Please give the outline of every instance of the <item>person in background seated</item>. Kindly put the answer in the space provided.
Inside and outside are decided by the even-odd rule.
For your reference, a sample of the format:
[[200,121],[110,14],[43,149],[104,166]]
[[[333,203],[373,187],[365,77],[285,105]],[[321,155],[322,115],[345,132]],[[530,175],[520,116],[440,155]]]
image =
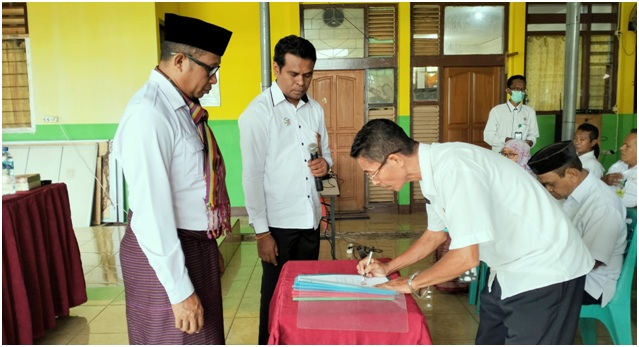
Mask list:
[[617,194],[622,199],[624,206],[632,208],[637,207],[637,130],[635,128],[627,135],[622,146],[620,147],[621,159],[610,167],[607,174],[602,178],[605,183],[612,187]]
[[602,178],[604,172],[604,168],[598,159],[600,148],[598,143],[599,131],[597,127],[589,123],[583,123],[576,130],[572,141],[578,154],[584,170],[586,170],[598,179]]
[[506,142],[500,153],[502,155],[513,161],[526,170],[529,174],[534,175],[530,168],[527,164],[530,158],[530,147],[525,141],[513,139]]
[[455,278],[484,261],[490,268],[490,275],[481,296],[480,317],[475,344],[573,344],[579,316],[586,274],[594,267],[594,261],[571,222],[548,193],[522,169],[481,147],[461,142],[422,144],[410,139],[401,127],[387,119],[376,119],[368,122],[357,134],[351,147],[350,155],[367,174],[372,184],[398,191],[408,182],[419,181],[422,193],[427,200],[428,225],[426,231],[403,253],[385,264],[374,259],[367,267],[364,259],[357,264],[357,272],[369,276],[385,276],[415,263],[428,256],[448,238],[443,229],[447,228],[451,239],[450,250],[432,266],[422,271],[384,283],[382,287],[405,293],[417,293],[423,288]]
[[577,229],[595,261],[595,267],[586,275],[585,292],[583,298],[583,305],[598,304],[605,307],[614,295],[623,262],[623,257],[626,247],[627,228],[625,223],[626,209],[619,198],[598,178],[584,169],[572,142],[568,141],[552,144],[543,148],[530,159],[530,166],[540,183],[558,200],[565,199],[562,208]]
[[512,139],[517,139],[524,140],[532,149],[539,135],[539,130],[535,110],[532,108],[523,104],[526,94],[526,80],[524,76],[520,75],[514,75],[508,79],[507,83],[508,87],[505,91],[510,95],[510,99],[506,103],[495,106],[491,110],[484,131],[484,141],[491,146],[494,152],[500,152],[505,143]]

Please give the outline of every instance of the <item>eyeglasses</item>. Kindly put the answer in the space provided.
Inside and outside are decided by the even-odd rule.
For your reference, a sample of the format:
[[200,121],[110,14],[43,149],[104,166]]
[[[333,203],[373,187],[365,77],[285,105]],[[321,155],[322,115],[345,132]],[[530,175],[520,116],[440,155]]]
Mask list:
[[500,153],[501,155],[506,157],[510,159],[512,159],[518,155],[517,153],[507,152],[505,152],[501,151]]
[[517,91],[522,92],[526,94],[527,94],[527,89],[523,88],[525,89],[513,88],[508,88],[512,91]]
[[209,79],[210,78],[219,70],[220,66],[210,66],[200,61],[189,54],[188,53],[180,52],[173,52],[170,54],[174,55],[180,53],[181,53],[194,63],[202,67],[207,71],[208,75]]
[[378,174],[387,161],[390,155],[395,154],[401,152],[401,149],[392,152],[386,155],[385,157],[376,171],[375,170],[372,174],[367,172],[366,173],[369,179],[373,180]]

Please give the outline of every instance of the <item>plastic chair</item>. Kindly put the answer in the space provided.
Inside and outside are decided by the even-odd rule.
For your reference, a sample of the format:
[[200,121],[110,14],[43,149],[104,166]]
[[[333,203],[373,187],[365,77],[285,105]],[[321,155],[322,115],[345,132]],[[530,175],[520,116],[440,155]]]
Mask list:
[[477,305],[477,311],[479,314],[480,302],[480,295],[488,280],[488,271],[489,267],[483,262],[480,262],[480,266],[479,264],[476,271],[477,273],[477,280],[472,282],[471,283],[469,289],[469,304],[473,305]]
[[479,313],[480,311],[480,301],[481,294],[488,281],[488,275],[489,269],[490,269],[486,263],[480,261],[480,265],[478,285],[477,305],[476,312]]
[[474,305],[478,303],[477,302],[479,294],[479,289],[480,272],[480,268],[479,264],[476,268],[476,272],[477,276],[476,280],[475,280],[470,283],[469,290],[469,297],[468,302],[470,305]]
[[601,321],[607,329],[611,337],[614,344],[632,345],[631,315],[630,311],[631,303],[631,294],[637,255],[636,236],[636,209],[628,209],[628,218],[632,221],[628,225],[629,231],[629,242],[626,253],[620,276],[618,280],[615,294],[611,301],[603,308],[599,305],[586,305],[582,306],[580,314],[580,328],[582,339],[584,344],[596,344],[596,324],[595,319]]

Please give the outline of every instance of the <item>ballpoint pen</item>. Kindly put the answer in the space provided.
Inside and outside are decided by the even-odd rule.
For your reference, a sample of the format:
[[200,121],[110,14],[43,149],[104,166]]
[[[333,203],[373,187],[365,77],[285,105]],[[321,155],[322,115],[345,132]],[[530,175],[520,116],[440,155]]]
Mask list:
[[[374,246],[370,251],[369,254],[365,267],[365,268],[369,266],[371,262],[374,250]],[[361,284],[366,284],[366,274],[364,271],[363,277],[361,281]]]

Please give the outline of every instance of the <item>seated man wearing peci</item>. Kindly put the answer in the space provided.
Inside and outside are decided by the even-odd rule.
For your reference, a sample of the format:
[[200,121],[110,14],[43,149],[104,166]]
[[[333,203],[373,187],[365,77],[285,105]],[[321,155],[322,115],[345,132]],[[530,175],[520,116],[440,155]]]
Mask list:
[[626,244],[627,227],[625,223],[626,209],[619,198],[594,174],[582,169],[582,164],[572,141],[552,144],[543,148],[532,157],[529,164],[541,184],[557,199],[564,200],[562,207],[577,229],[595,261],[594,268],[586,275],[585,292],[583,298],[583,304],[599,304],[603,307],[613,298],[621,270]]

